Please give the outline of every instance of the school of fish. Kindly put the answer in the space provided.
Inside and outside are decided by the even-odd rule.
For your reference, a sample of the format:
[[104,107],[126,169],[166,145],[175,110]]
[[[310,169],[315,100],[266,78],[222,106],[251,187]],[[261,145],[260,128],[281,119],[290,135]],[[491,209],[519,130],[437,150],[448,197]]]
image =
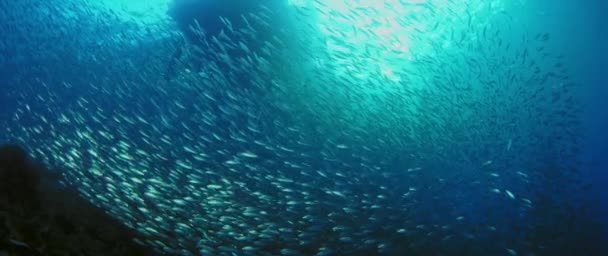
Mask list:
[[[551,34],[531,31],[516,26],[506,4],[499,0],[357,1],[293,1],[281,11],[261,6],[254,12],[243,13],[238,21],[218,16],[219,34],[206,33],[202,23],[190,27],[198,39],[196,43],[185,40],[170,19],[154,24],[142,24],[86,0],[13,1],[1,0],[0,5],[0,68],[7,101],[0,125],[2,141],[16,141],[44,163],[62,173],[64,186],[76,187],[83,196],[141,234],[137,241],[167,255],[544,255],[564,249],[571,236],[559,225],[576,211],[581,105],[575,92],[579,84],[570,78],[563,56],[551,49]],[[173,74],[167,75],[167,63],[172,63]],[[274,24],[280,15],[282,25]]]

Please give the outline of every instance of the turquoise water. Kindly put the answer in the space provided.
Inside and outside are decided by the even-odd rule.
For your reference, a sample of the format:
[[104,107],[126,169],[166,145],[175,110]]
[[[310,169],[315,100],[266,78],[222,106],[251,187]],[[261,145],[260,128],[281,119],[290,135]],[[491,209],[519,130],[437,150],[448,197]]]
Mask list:
[[606,235],[602,228],[608,208],[602,188],[606,185],[606,97],[604,4],[599,1],[290,1],[270,1],[262,8],[256,2],[170,1],[114,1],[54,0],[44,1],[0,1],[0,117],[2,142],[18,143],[36,159],[62,172],[64,185],[76,187],[84,197],[141,234],[137,241],[169,255],[600,255]]

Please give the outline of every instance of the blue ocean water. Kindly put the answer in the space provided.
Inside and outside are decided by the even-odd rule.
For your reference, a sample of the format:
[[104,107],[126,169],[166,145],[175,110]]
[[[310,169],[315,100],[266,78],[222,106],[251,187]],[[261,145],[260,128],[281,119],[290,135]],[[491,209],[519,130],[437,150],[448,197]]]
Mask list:
[[586,85],[582,92],[585,109],[584,119],[585,127],[584,146],[580,156],[587,163],[583,169],[584,176],[593,184],[593,189],[589,192],[588,196],[593,199],[593,215],[602,220],[604,226],[608,221],[605,216],[608,216],[608,198],[604,190],[608,181],[608,176],[606,172],[608,165],[606,158],[608,150],[608,136],[605,131],[608,126],[608,113],[605,99],[608,94],[608,78],[606,70],[608,57],[606,21],[602,14],[608,7],[606,1],[598,1],[585,4],[574,1],[564,1],[563,5],[548,6],[555,15],[554,25],[555,31],[563,31],[557,34],[562,36],[559,47],[570,56],[574,75]]
[[64,185],[78,188],[85,197],[142,234],[139,241],[168,255],[578,255],[603,255],[607,234],[608,199],[603,188],[608,186],[607,77],[605,1],[274,1],[264,7],[240,1],[115,1],[55,0],[41,1],[0,1],[0,114],[1,142],[20,144],[36,159],[63,171]]
[[604,190],[608,181],[606,173],[608,166],[606,156],[608,141],[608,136],[605,131],[608,126],[608,113],[605,99],[608,94],[608,80],[606,71],[608,56],[606,30],[606,21],[603,17],[604,10],[608,8],[605,1],[559,1],[559,4],[551,4],[541,1],[529,1],[535,4],[534,10],[543,10],[543,21],[539,24],[551,28],[556,40],[556,47],[568,57],[573,76],[585,85],[581,90],[585,112],[583,116],[583,121],[585,125],[584,140],[584,146],[581,153],[581,157],[586,163],[583,173],[586,179],[593,184],[593,188],[588,195],[593,201],[594,215],[603,221],[604,225],[608,220],[603,216],[608,216],[608,199]]

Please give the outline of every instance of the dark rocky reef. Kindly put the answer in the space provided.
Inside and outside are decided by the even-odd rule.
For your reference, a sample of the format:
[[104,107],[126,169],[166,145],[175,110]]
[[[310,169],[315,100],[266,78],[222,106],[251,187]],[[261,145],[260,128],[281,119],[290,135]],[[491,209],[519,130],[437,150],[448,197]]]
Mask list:
[[137,233],[112,218],[101,209],[91,204],[80,196],[77,190],[59,185],[60,176],[29,159],[26,152],[16,145],[5,145],[0,147],[0,256],[11,255],[59,255],[63,256],[76,255],[156,255],[153,251],[137,244],[132,240],[137,237]]

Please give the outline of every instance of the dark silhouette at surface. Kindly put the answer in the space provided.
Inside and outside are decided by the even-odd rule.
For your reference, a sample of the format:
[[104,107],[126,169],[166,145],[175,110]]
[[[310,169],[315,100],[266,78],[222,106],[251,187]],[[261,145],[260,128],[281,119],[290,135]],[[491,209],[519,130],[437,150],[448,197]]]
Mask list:
[[[251,21],[247,22],[251,24],[253,19],[248,15],[251,13],[259,15],[263,7],[272,11],[274,15],[270,16],[271,28],[264,29],[256,28],[256,39],[252,41],[247,41],[246,44],[251,50],[255,51],[262,47],[264,41],[269,39],[272,34],[273,30],[282,28],[286,25],[286,21],[281,17],[281,10],[285,8],[286,0],[174,0],[171,4],[168,14],[174,21],[178,29],[183,35],[186,41],[182,43],[182,47],[177,48],[167,68],[165,75],[165,79],[169,80],[176,75],[176,67],[177,62],[182,56],[183,52],[182,48],[184,44],[189,43],[202,48],[206,48],[199,35],[193,31],[193,28],[200,28],[204,33],[207,40],[219,36],[221,32],[228,33],[227,28],[221,20],[222,18],[228,20],[234,29],[244,28],[247,27],[244,17]],[[197,60],[190,59],[189,64],[195,71],[199,69],[201,59]],[[244,55],[238,51],[230,51],[229,53],[232,57]],[[200,56],[198,58],[205,58]]]
[[191,29],[191,27],[200,27],[208,36],[217,36],[221,30],[226,28],[221,21],[220,17],[224,18],[230,21],[234,28],[244,27],[245,23],[242,17],[250,13],[254,13],[259,12],[261,6],[271,9],[280,8],[285,1],[279,0],[174,0],[168,13],[176,23],[179,29],[189,41],[196,43],[198,36]]
[[133,239],[137,237],[137,233],[110,217],[101,209],[91,204],[80,196],[77,190],[68,188],[59,184],[60,176],[29,159],[26,152],[14,145],[0,146],[0,255],[127,255],[155,255],[154,252],[133,242]]

